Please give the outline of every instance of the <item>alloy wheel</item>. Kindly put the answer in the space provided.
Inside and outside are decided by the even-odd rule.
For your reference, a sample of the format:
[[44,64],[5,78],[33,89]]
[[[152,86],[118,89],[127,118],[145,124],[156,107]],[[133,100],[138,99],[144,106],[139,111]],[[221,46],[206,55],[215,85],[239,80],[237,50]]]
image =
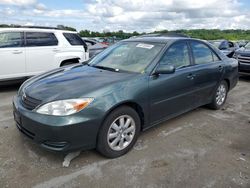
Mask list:
[[111,149],[116,151],[120,151],[126,148],[132,141],[135,135],[136,127],[134,119],[130,116],[128,115],[123,115],[121,116],[120,116],[113,121],[108,131],[107,137],[107,141],[109,146]]
[[227,90],[225,85],[224,84],[220,84],[220,85],[217,90],[216,95],[216,101],[217,105],[221,106],[224,102],[226,97],[226,94]]

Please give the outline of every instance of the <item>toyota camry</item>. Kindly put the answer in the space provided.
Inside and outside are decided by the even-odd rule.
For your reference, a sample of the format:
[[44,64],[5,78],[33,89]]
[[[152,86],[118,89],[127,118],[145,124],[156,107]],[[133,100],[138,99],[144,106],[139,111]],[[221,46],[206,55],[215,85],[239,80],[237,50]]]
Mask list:
[[124,40],[108,48],[87,62],[56,69],[34,77],[26,81],[20,88],[17,95],[13,100],[14,112],[14,117],[18,129],[25,135],[42,147],[50,150],[66,152],[79,149],[83,150],[96,149],[105,156],[111,158],[118,157],[126,153],[132,148],[141,132],[155,125],[201,106],[206,105],[213,109],[219,109],[224,105],[229,91],[238,83],[238,62],[234,59],[229,59],[216,48],[205,41],[184,37],[169,37],[163,36],[149,37],[145,36]]

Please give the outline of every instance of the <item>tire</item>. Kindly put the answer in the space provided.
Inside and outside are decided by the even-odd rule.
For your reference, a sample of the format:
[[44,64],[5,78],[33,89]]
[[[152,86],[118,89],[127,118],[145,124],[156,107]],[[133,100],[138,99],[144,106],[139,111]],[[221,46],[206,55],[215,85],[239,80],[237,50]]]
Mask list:
[[134,109],[127,106],[123,106],[116,109],[109,114],[104,121],[98,135],[97,146],[97,150],[103,155],[108,158],[114,158],[119,157],[125,154],[132,148],[136,141],[139,135],[141,128],[141,123],[140,118],[136,111]]
[[220,82],[220,83],[216,89],[212,102],[212,103],[209,104],[209,107],[212,109],[216,110],[221,109],[222,106],[224,105],[227,98],[228,90],[228,85],[226,81],[224,81]]

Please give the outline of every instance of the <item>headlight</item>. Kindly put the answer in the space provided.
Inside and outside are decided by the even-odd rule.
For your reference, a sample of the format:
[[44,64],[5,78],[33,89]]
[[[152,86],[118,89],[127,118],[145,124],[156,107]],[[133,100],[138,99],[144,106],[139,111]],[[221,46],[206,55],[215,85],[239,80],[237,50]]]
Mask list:
[[83,98],[81,99],[75,99],[61,100],[48,103],[41,106],[37,109],[36,110],[37,113],[49,115],[60,116],[64,116],[73,114],[78,112],[82,110],[88,106],[93,100],[93,98]]

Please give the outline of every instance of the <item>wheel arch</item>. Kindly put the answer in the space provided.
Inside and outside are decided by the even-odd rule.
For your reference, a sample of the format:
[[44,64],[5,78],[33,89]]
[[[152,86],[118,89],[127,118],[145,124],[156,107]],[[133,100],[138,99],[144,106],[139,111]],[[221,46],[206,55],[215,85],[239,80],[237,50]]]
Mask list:
[[143,126],[145,123],[145,114],[142,107],[137,103],[133,101],[125,101],[121,102],[115,105],[108,110],[105,115],[101,122],[101,127],[104,121],[105,121],[106,117],[116,109],[122,106],[126,106],[130,107],[135,110],[138,114],[141,122],[141,131],[143,130]]
[[80,58],[79,57],[75,57],[75,58],[66,59],[64,60],[60,63],[60,67],[64,66],[65,64],[70,62],[75,63],[79,63]]

